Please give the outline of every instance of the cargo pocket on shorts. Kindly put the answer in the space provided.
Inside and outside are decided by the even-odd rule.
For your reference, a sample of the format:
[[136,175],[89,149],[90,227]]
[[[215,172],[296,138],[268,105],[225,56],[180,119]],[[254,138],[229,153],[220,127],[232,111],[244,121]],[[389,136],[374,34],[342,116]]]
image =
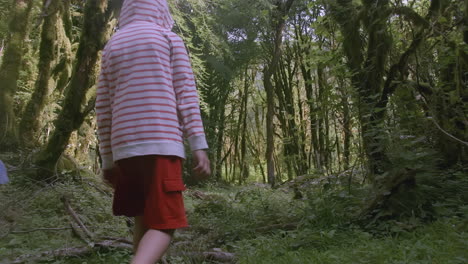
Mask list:
[[164,192],[168,193],[173,192],[181,192],[185,190],[186,190],[186,188],[181,178],[176,178],[178,179],[163,179],[163,188]]
[[168,224],[178,224],[182,221],[186,221],[185,218],[185,211],[183,201],[183,197],[182,192],[186,189],[184,184],[182,178],[174,178],[170,179],[163,179],[163,183],[164,199],[164,203],[166,222]]

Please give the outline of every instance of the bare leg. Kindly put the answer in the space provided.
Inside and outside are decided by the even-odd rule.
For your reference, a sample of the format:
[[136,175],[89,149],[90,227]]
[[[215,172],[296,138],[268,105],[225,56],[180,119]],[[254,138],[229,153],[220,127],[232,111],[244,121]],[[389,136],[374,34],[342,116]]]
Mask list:
[[137,251],[131,263],[134,264],[153,264],[157,261],[160,260],[166,251],[172,239],[173,234],[175,230],[160,230],[150,229],[146,231],[143,237],[140,241],[137,247]]
[[135,217],[135,224],[133,234],[133,250],[136,254],[140,241],[148,229],[148,228],[145,227],[144,222],[143,216],[139,216]]

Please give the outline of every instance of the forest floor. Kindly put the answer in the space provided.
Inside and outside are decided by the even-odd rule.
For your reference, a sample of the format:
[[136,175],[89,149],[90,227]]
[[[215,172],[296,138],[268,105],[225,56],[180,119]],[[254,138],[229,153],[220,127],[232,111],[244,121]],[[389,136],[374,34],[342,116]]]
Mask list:
[[[185,193],[186,208],[191,226],[177,232],[170,251],[164,263],[387,263],[468,263],[467,206],[460,207],[465,213],[441,209],[441,216],[429,222],[414,218],[401,221],[396,220],[373,223],[367,226],[351,221],[358,211],[366,190],[355,189],[351,192],[337,188],[325,189],[312,185],[302,190],[304,198],[294,199],[294,192],[287,186],[274,190],[260,184],[252,184],[245,186],[208,186],[188,189]],[[0,263],[128,263],[131,256],[129,241],[131,237],[129,219],[113,217],[111,213],[112,198],[109,190],[97,176],[84,173],[80,175],[65,172],[61,177],[63,181],[46,184],[32,180],[25,169],[13,169],[10,175],[11,183],[0,187]]]

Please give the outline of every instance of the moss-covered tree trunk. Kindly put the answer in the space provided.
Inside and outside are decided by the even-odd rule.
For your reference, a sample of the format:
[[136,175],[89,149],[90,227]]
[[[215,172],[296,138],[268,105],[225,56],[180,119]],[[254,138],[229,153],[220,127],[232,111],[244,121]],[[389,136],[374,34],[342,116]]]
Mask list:
[[51,77],[53,68],[59,54],[58,45],[59,41],[58,38],[63,37],[58,34],[60,30],[59,20],[64,12],[64,6],[62,0],[44,0],[43,7],[44,16],[42,26],[40,47],[39,51],[38,74],[35,85],[35,89],[30,99],[27,104],[26,108],[20,123],[20,136],[22,144],[29,146],[35,145],[41,124],[41,113],[45,106],[53,84]]
[[320,155],[316,125],[317,121],[316,110],[315,103],[316,105],[316,100],[314,96],[312,75],[311,68],[308,62],[303,61],[301,65],[301,73],[304,80],[307,100],[308,109],[309,117],[308,115],[309,121],[310,144],[309,159],[309,163],[314,166],[314,168],[318,170],[322,168],[320,160]]
[[221,174],[223,160],[221,158],[223,148],[223,144],[225,128],[226,124],[225,119],[225,113],[226,103],[230,89],[228,84],[224,84],[224,85],[220,87],[225,87],[225,89],[220,89],[226,91],[222,95],[216,108],[215,113],[216,124],[217,130],[215,133],[215,145],[213,149],[215,155],[213,155],[214,159],[213,160],[214,171],[214,175],[217,180],[221,180],[222,172]]
[[274,127],[273,123],[274,113],[274,97],[273,88],[271,80],[271,71],[268,69],[264,71],[264,87],[266,91],[266,96],[267,100],[266,101],[267,105],[266,122],[266,130],[267,138],[266,145],[267,143],[266,150],[266,156],[265,156],[267,163],[267,175],[268,181],[273,188],[276,182],[275,177],[274,151]]
[[250,172],[250,168],[249,163],[246,159],[246,153],[247,147],[246,143],[248,135],[247,130],[247,115],[248,111],[247,106],[248,106],[249,88],[250,84],[249,79],[248,69],[246,69],[244,75],[244,88],[242,100],[241,110],[242,120],[241,119],[242,124],[242,128],[240,132],[242,137],[240,145],[240,160],[239,164],[241,168],[240,173],[239,180],[239,184],[243,184],[249,176]]
[[[317,105],[316,109],[320,109],[316,114],[315,125],[315,129],[317,133],[318,141],[318,154],[317,158],[321,166],[320,170],[327,170],[331,169],[331,152],[329,148],[330,144],[329,134],[328,115],[328,102],[327,87],[325,72],[325,67],[322,62],[317,63],[316,76],[316,85],[317,89],[315,91],[316,95],[315,96]],[[321,42],[319,46],[321,50],[322,46]]]
[[374,97],[380,95],[383,87],[385,72],[392,40],[387,28],[388,19],[390,14],[389,9],[389,1],[377,1],[367,0],[362,2],[364,3],[364,7],[368,13],[364,22],[367,28],[368,34],[367,57],[363,67],[365,79],[361,80],[360,96],[363,103],[362,108],[364,111],[362,118],[362,132],[364,137],[365,147],[365,151],[370,158],[371,172],[374,174],[382,174],[387,169],[388,163],[384,148],[384,141],[382,135],[385,131],[384,125],[385,115],[379,115],[378,112],[385,113],[386,106],[381,109],[375,107],[376,103]]
[[344,82],[341,82],[340,88],[341,98],[341,105],[343,112],[343,158],[344,160],[343,169],[347,171],[350,167],[350,161],[351,153],[350,149],[352,136],[351,114],[350,111],[348,94],[346,90]]
[[285,18],[289,12],[294,0],[288,0],[287,2],[277,1],[275,9],[272,18],[274,34],[274,46],[271,60],[265,66],[263,80],[264,88],[266,92],[267,109],[266,120],[266,125],[267,143],[265,156],[267,163],[267,177],[271,186],[274,187],[276,183],[275,173],[274,150],[274,127],[273,123],[275,103],[274,93],[274,89],[272,81],[272,76],[275,74],[278,63],[281,57],[281,49],[283,33],[283,30],[285,26]]
[[206,133],[210,149],[210,159],[212,162],[213,167],[212,176],[217,180],[221,180],[222,174],[222,164],[224,161],[221,156],[222,156],[225,128],[225,115],[227,98],[231,90],[230,79],[220,74],[212,68],[212,66],[208,64],[209,73],[206,82],[208,89],[206,89],[204,94],[208,109],[208,115],[206,120]]
[[[361,94],[366,96],[364,92],[361,92],[361,85],[362,80],[365,80],[365,75],[362,69],[362,65],[364,61],[364,56],[363,52],[364,44],[363,39],[361,36],[360,23],[357,8],[353,5],[351,0],[337,0],[331,3],[331,14],[340,26],[341,32],[344,38],[343,41],[343,49],[347,59],[347,66],[352,73],[351,78],[351,83],[353,88],[358,91],[354,100],[358,108],[358,117],[360,124],[364,123],[363,118],[365,115],[362,110],[362,103]],[[368,149],[369,145],[363,137],[363,141],[364,149]],[[368,155],[369,151],[365,151],[368,159],[372,158]]]
[[299,67],[297,63],[294,59],[291,51],[288,51],[279,62],[279,67],[275,74],[275,94],[278,99],[278,112],[276,116],[280,122],[283,135],[283,144],[284,160],[288,173],[288,179],[291,180],[296,176],[303,175],[308,171],[307,157],[305,149],[306,136],[302,128],[301,122],[296,120],[303,120],[297,118],[298,114],[296,110],[301,108],[301,106],[297,107],[296,106],[294,94],[294,78]]
[[71,5],[71,1],[67,0],[62,2],[63,6],[63,12],[62,19],[58,21],[61,22],[58,26],[59,30],[59,53],[58,60],[52,72],[53,78],[55,81],[55,89],[59,95],[63,94],[65,88],[70,80],[73,68],[72,62],[73,58],[72,49],[72,21],[70,9]]
[[36,164],[39,168],[37,178],[40,179],[46,179],[50,177],[54,170],[53,169],[58,160],[67,146],[71,133],[75,130],[79,128],[87,114],[95,107],[92,101],[82,110],[86,100],[86,94],[90,87],[94,85],[96,80],[96,67],[99,57],[99,52],[103,47],[107,37],[110,27],[109,20],[111,12],[106,10],[106,0],[89,0],[86,4],[84,14],[84,23],[79,46],[76,57],[77,58],[73,73],[62,108],[62,110],[55,121],[55,129],[44,149],[37,155]]
[[17,135],[16,120],[14,109],[13,97],[17,89],[17,82],[23,58],[23,49],[26,37],[28,34],[28,26],[30,23],[30,18],[33,2],[32,0],[13,0],[13,8],[12,17],[10,21],[9,28],[10,37],[5,51],[3,57],[3,61],[0,70],[0,149],[3,150],[10,148],[16,145],[18,139]]
[[[296,19],[296,23],[294,23],[294,28],[295,36],[298,41],[295,45],[295,52],[299,62],[300,74],[303,80],[306,94],[306,101],[308,108],[307,115],[309,125],[308,130],[310,137],[309,149],[308,153],[304,153],[305,165],[306,170],[312,167],[318,170],[322,170],[322,164],[320,160],[321,155],[319,145],[317,126],[318,118],[317,114],[318,104],[319,103],[315,95],[314,88],[314,82],[312,72],[313,67],[312,65],[312,61],[309,57],[310,52],[312,49],[312,38],[302,29],[309,27],[312,20],[316,20],[318,16],[318,12],[313,12],[313,15],[308,15],[305,19],[301,14],[297,14]],[[301,96],[301,92],[298,90],[298,96]],[[306,145],[304,141],[303,149]]]
[[384,121],[384,115],[379,115],[375,112],[385,110],[375,108],[378,101],[374,99],[379,96],[383,88],[386,63],[390,49],[391,39],[387,29],[387,22],[390,14],[389,9],[389,1],[376,1],[367,0],[363,1],[362,19],[367,35],[367,45],[366,54],[363,53],[364,43],[361,37],[360,18],[356,9],[351,0],[337,0],[332,7],[332,12],[335,19],[340,25],[342,33],[344,37],[343,44],[344,51],[348,60],[348,65],[352,73],[351,81],[358,93],[357,101],[360,109],[359,115],[363,140],[363,146],[368,160],[370,171],[370,181],[374,182],[374,175],[384,173],[387,160],[383,147],[384,146],[381,134],[383,133]]
[[464,21],[464,33],[463,31],[464,36],[464,40],[465,44],[468,44],[468,0],[465,0],[465,4]]
[[[432,94],[429,98],[434,121],[438,127],[437,132],[437,145],[444,157],[444,166],[450,167],[460,162],[464,163],[468,162],[468,147],[460,141],[468,142],[468,120],[467,116],[468,112],[466,101],[468,97],[467,79],[468,68],[465,51],[462,43],[456,43],[448,39],[444,39],[443,46],[437,50],[439,65],[439,82],[433,90]],[[438,32],[450,32],[450,25],[454,23],[453,18],[456,16],[450,7],[450,1],[440,1],[439,11],[444,22],[437,21],[434,25]]]

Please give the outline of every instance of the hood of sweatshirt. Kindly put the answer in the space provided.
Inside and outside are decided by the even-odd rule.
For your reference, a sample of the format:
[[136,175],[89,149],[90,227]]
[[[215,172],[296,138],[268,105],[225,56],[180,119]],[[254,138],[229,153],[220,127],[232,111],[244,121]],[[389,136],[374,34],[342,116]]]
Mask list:
[[166,0],[125,0],[122,7],[119,20],[119,26],[122,27],[134,23],[151,23],[156,25],[164,29],[171,30],[173,26],[174,22],[172,17],[169,11],[168,5]]

